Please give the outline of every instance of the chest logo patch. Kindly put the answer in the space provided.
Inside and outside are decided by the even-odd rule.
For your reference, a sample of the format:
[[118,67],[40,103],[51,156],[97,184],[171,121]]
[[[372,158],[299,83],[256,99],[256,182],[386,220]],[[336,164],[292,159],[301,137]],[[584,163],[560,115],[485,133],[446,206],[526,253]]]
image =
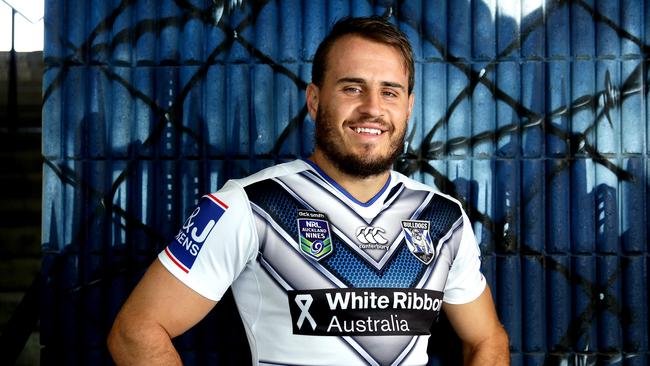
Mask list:
[[402,220],[402,227],[408,248],[414,256],[427,265],[435,258],[436,252],[429,231],[430,225],[430,221],[412,220]]
[[330,233],[329,223],[326,215],[319,212],[299,210],[297,220],[299,237],[298,239],[301,251],[308,256],[318,261],[324,258],[333,251],[333,245]]
[[387,250],[390,245],[387,239],[383,236],[385,233],[385,229],[378,227],[367,226],[363,226],[356,229],[356,237],[359,243],[359,247],[362,249],[380,249]]

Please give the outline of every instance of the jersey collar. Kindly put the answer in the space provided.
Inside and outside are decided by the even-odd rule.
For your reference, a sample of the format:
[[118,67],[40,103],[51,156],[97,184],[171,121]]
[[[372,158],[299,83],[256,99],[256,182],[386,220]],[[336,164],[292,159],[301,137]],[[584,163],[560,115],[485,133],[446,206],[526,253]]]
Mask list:
[[368,201],[366,202],[362,202],[358,200],[353,196],[344,188],[341,186],[332,178],[313,162],[307,159],[303,158],[300,160],[302,160],[315,170],[320,176],[353,202],[360,206],[365,207],[369,207],[381,197],[383,193],[387,190],[390,185],[392,177],[392,174],[390,174],[386,182],[379,192]]

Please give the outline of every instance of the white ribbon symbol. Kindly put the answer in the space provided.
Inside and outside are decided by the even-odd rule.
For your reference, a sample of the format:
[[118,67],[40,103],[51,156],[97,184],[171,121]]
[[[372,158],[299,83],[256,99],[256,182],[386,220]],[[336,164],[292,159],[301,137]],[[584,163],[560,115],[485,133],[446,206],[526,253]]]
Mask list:
[[313,330],[315,330],[317,325],[315,321],[308,311],[313,301],[313,297],[309,294],[300,294],[295,296],[295,301],[301,311],[297,324],[298,328],[301,329],[303,323],[306,318],[308,320]]

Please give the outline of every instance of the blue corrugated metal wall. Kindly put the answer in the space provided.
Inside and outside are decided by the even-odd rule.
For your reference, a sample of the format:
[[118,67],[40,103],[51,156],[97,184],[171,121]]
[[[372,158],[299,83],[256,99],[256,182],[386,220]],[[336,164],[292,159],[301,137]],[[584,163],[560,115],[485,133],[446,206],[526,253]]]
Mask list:
[[[650,6],[639,0],[598,1],[504,0],[339,1],[116,0],[112,1],[46,0],[43,148],[43,273],[47,279],[43,294],[41,337],[44,364],[100,364],[108,362],[104,338],[120,305],[152,258],[166,243],[201,193],[218,189],[228,178],[243,176],[274,163],[311,153],[313,129],[303,102],[314,50],[332,22],[344,15],[387,15],[411,37],[417,60],[416,105],[408,136],[408,146],[397,169],[462,199],[469,212],[484,255],[483,269],[492,287],[501,320],[509,331],[513,365],[648,364],[648,201],[650,179],[646,32],[650,31]],[[245,339],[230,300],[225,300],[208,319],[175,342],[187,364],[231,364],[247,362]],[[447,334],[432,338],[432,354],[441,349]],[[431,366],[450,358],[443,353],[432,358]]]

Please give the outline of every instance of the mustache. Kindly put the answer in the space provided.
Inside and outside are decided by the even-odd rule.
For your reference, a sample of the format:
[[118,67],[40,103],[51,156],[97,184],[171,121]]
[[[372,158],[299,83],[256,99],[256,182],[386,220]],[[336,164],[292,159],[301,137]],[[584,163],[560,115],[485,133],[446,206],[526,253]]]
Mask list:
[[344,126],[346,127],[369,123],[375,124],[382,128],[387,130],[391,130],[394,128],[393,125],[381,117],[370,117],[372,118],[364,117],[360,118],[352,119],[346,119],[344,122]]

